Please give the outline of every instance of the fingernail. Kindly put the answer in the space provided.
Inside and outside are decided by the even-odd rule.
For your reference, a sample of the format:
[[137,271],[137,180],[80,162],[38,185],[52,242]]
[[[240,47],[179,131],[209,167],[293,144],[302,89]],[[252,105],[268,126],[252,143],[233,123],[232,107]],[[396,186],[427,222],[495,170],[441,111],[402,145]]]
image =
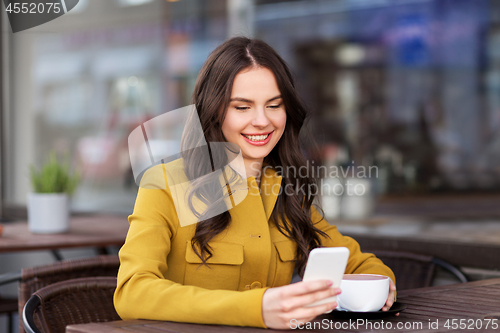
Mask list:
[[332,286],[333,284],[333,282],[332,281],[328,281],[328,286]]
[[336,288],[337,295],[338,294],[340,294],[342,292],[340,288]]

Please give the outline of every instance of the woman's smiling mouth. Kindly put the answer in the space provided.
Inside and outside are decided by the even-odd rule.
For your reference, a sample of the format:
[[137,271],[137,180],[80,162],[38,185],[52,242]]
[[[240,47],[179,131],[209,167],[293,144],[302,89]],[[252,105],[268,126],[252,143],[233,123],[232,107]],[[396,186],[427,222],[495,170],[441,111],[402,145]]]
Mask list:
[[270,140],[274,131],[266,134],[256,135],[250,135],[244,134],[242,133],[243,138],[249,143],[253,145],[263,145],[267,144]]

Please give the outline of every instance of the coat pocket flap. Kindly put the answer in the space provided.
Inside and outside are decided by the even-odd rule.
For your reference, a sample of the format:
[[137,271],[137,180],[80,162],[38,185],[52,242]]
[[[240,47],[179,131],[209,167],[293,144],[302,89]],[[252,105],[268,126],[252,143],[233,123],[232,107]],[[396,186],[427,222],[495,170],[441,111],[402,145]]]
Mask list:
[[[212,249],[212,256],[207,260],[207,264],[218,264],[237,265],[241,265],[244,260],[243,249],[243,245],[239,244],[230,243],[224,242],[210,242],[209,244]],[[188,263],[202,263],[201,259],[197,256],[193,249],[191,245],[191,241],[187,241],[186,255],[185,258]]]
[[288,240],[284,240],[284,241],[275,242],[274,244],[277,251],[282,262],[283,261],[291,261],[295,260],[296,254],[296,250],[295,245],[292,241]]

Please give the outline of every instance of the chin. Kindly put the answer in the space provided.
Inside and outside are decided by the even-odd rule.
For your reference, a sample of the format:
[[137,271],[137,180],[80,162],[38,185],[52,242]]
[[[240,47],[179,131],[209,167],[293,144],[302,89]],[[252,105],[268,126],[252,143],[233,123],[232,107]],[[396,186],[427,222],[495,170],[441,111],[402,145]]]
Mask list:
[[265,158],[268,154],[243,154],[243,156],[245,159],[252,160],[261,160]]
[[277,144],[277,142],[272,143],[270,142],[265,146],[258,147],[258,146],[253,147],[249,145],[246,141],[242,141],[238,143],[243,156],[243,158],[251,160],[261,160],[267,157],[275,147]]
[[248,151],[242,151],[243,157],[249,159],[253,159],[257,160],[258,159],[262,159],[266,157],[270,152],[271,151],[267,151],[267,150],[263,152],[250,151],[246,150]]

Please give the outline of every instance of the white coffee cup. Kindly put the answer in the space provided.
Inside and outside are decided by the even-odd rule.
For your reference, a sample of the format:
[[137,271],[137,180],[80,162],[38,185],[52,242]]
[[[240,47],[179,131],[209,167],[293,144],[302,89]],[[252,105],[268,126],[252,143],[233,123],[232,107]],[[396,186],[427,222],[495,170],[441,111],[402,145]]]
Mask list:
[[385,305],[389,291],[389,284],[390,278],[385,276],[372,274],[345,274],[340,284],[341,294],[337,296],[338,306],[343,309],[356,312],[367,312],[378,311]]

